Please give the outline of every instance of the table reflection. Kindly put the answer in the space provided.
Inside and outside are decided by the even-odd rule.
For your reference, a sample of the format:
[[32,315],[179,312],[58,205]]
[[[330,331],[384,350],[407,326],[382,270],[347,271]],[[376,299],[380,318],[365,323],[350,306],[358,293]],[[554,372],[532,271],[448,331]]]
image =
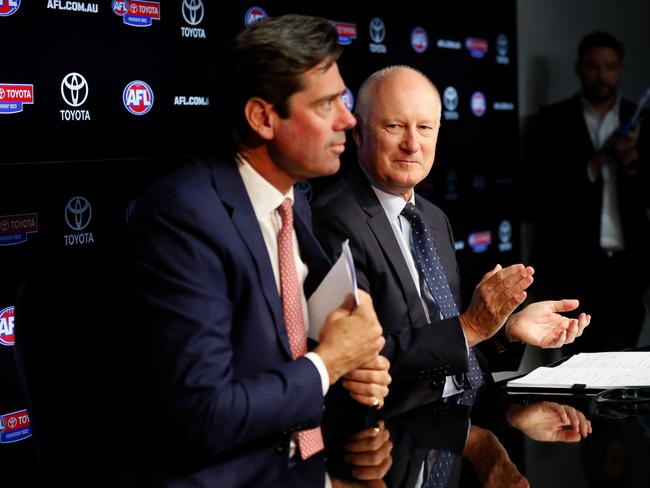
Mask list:
[[359,486],[382,487],[484,487],[571,486],[647,486],[645,461],[638,458],[650,455],[650,412],[644,407],[603,406],[595,397],[580,396],[510,395],[494,384],[473,396],[462,394],[436,401],[426,385],[417,385],[407,389],[395,389],[401,394],[392,396],[381,411],[360,408],[347,398],[342,390],[331,395],[324,423],[326,443],[326,469],[333,487]]

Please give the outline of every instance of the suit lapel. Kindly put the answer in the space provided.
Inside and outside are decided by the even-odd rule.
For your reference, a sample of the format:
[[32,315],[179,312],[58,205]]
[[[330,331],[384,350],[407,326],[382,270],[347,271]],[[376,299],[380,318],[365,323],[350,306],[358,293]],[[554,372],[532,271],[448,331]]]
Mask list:
[[351,187],[364,211],[368,214],[367,222],[376,239],[385,255],[389,264],[401,287],[404,298],[407,303],[410,323],[414,324],[426,322],[422,303],[401,250],[389,221],[380,203],[370,185],[360,169],[356,169],[351,176]]
[[223,203],[230,208],[232,223],[240,234],[241,240],[249,251],[255,263],[260,279],[260,285],[273,318],[277,333],[284,348],[290,358],[291,354],[282,308],[273,271],[264,239],[261,232],[251,203],[234,161],[230,162],[213,161],[212,166],[213,184]]
[[294,227],[300,247],[301,257],[308,267],[309,271],[304,285],[305,293],[307,299],[314,292],[331,268],[331,264],[306,222],[307,216],[303,214],[300,202],[296,194],[296,203],[294,206]]

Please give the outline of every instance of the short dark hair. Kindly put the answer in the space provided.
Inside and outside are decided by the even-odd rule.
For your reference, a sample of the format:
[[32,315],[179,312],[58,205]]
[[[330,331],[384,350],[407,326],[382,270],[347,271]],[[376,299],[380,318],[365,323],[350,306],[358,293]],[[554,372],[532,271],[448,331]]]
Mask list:
[[247,138],[250,130],[244,114],[244,108],[250,97],[260,97],[273,105],[275,111],[283,118],[290,117],[288,97],[304,88],[301,75],[324,62],[335,63],[343,49],[338,43],[338,35],[335,27],[325,18],[292,14],[263,20],[247,27],[224,49],[216,72],[217,94],[225,120],[229,127],[229,150],[237,150]]
[[594,47],[605,47],[610,48],[616,51],[622,61],[624,54],[624,48],[622,43],[611,34],[601,31],[596,31],[585,36],[581,41],[578,47],[578,62],[582,59],[588,49]]

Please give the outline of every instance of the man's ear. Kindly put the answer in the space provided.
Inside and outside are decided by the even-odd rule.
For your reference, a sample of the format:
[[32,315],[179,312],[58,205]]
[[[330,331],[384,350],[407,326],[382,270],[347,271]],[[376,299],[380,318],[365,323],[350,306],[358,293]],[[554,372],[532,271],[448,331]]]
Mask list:
[[260,137],[265,140],[272,140],[274,135],[273,123],[272,119],[274,115],[273,106],[268,102],[258,97],[253,97],[247,100],[244,110],[246,119],[252,131],[256,133]]
[[358,114],[355,113],[354,116],[357,122],[353,128],[352,129],[352,134],[354,139],[357,146],[361,147],[363,143],[362,132],[362,121]]

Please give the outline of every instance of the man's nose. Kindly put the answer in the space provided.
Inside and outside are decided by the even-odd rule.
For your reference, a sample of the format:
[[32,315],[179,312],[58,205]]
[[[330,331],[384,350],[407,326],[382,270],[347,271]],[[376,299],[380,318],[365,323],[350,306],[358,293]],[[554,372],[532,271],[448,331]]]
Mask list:
[[420,146],[417,133],[415,128],[407,128],[401,141],[400,148],[405,152],[411,154],[420,150]]
[[337,118],[335,130],[340,131],[350,129],[354,127],[357,122],[355,117],[354,117],[341,98],[338,102],[337,102],[340,108],[339,111],[339,115]]

